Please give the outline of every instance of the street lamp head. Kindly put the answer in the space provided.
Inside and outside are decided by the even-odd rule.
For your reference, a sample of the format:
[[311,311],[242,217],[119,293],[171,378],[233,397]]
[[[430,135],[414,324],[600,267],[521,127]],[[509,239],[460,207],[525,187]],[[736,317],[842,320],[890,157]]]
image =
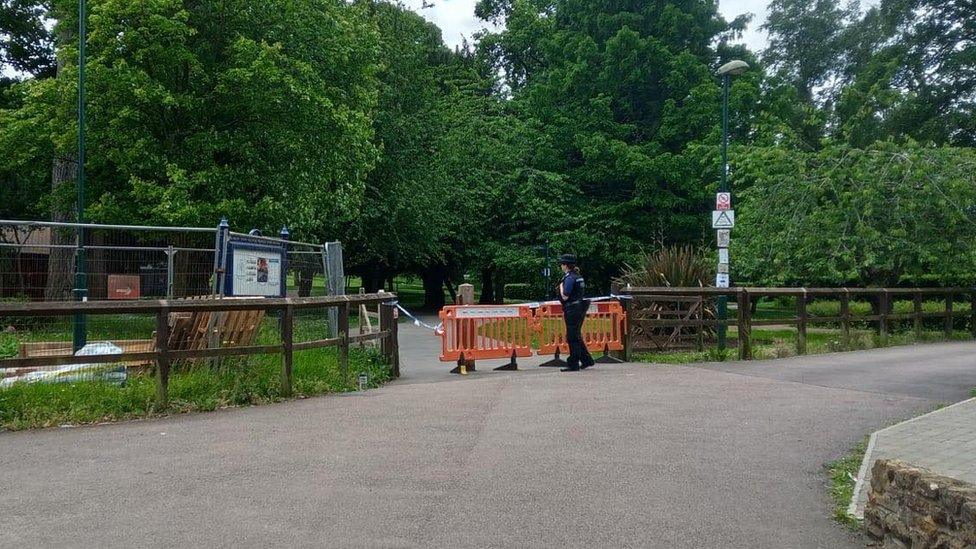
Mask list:
[[733,60],[721,66],[717,71],[717,75],[722,76],[736,76],[745,72],[750,66],[745,62],[740,60]]

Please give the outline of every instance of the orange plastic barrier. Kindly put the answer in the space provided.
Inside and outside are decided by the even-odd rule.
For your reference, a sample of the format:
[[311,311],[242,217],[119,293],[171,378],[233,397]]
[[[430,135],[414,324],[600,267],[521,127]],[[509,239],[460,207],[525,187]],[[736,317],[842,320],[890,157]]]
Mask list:
[[[582,328],[582,336],[588,350],[593,351],[623,351],[623,339],[626,329],[626,315],[620,303],[615,301],[603,301],[591,303]],[[558,348],[561,355],[567,355],[569,351],[563,317],[563,309],[561,304],[548,304],[540,306],[536,313],[536,323],[540,331],[538,355],[554,354]]]
[[509,358],[514,354],[519,357],[532,356],[531,347],[533,332],[533,310],[527,306],[481,305],[457,305],[444,307],[439,314],[443,327],[441,336],[442,342],[442,350],[440,360],[445,362],[459,360],[462,354],[466,360],[501,358]]

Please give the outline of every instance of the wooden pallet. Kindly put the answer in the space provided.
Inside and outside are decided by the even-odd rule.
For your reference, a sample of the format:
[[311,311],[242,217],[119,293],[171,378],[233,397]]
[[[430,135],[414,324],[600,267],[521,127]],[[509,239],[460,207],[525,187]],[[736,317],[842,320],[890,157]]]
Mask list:
[[[168,343],[170,350],[193,350],[245,346],[252,345],[265,315],[264,310],[247,310],[241,311],[198,312],[188,313],[171,313],[169,318],[170,328],[170,335]],[[72,342],[57,341],[55,342],[22,342],[19,347],[19,357],[26,358],[53,356],[72,356]],[[126,353],[135,352],[152,352],[154,348],[155,332],[152,339],[110,341]],[[152,366],[152,361],[124,362],[128,369],[142,369]],[[0,377],[25,373],[0,370]],[[210,296],[201,296],[188,299],[214,299]]]

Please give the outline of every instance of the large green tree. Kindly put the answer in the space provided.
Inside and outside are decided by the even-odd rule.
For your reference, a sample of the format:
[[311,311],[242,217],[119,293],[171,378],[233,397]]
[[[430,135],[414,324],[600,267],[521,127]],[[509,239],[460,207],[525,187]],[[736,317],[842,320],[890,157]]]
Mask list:
[[746,189],[740,195],[733,251],[737,283],[774,286],[815,285],[827,286],[970,285],[976,258],[976,154],[972,149],[925,146],[910,141],[901,145],[887,140],[862,150],[838,144],[810,154],[770,147],[739,150],[735,168]]
[[[356,211],[361,199],[364,179],[376,158],[370,121],[376,94],[376,30],[361,8],[334,0],[246,2],[242,1],[96,0],[89,2],[89,190],[91,219],[110,221],[139,220],[144,223],[212,225],[221,215],[230,215],[236,226],[289,224],[304,234],[325,236]],[[53,158],[73,150],[75,139],[74,111],[77,50],[69,30],[76,26],[76,16],[67,2],[50,13],[57,21],[59,72],[55,79],[38,79],[23,85],[17,107],[0,115],[6,122],[0,129],[0,140],[12,139],[20,130],[35,138],[13,146],[14,158],[49,167]]]
[[[584,257],[584,266],[597,286],[606,286],[617,269],[656,234],[676,242],[702,238],[708,197],[718,178],[717,147],[719,140],[720,89],[713,71],[730,50],[721,39],[742,26],[743,20],[731,26],[718,15],[715,1],[654,2],[607,2],[603,0],[557,0],[550,2],[526,0],[482,0],[477,12],[485,18],[505,22],[505,30],[482,39],[482,50],[508,77],[507,84],[526,123],[542,135],[530,167],[563,177],[574,191],[562,218],[575,236],[562,249]],[[758,98],[758,76],[754,73],[737,79],[733,93],[734,128],[740,136]]]

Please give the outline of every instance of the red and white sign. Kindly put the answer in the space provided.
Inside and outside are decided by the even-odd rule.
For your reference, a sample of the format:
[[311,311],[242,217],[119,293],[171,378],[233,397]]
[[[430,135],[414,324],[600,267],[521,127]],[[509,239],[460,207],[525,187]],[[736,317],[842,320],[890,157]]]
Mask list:
[[727,192],[720,192],[716,194],[716,203],[715,210],[721,211],[725,211],[731,209],[731,193]]
[[113,300],[121,300],[136,299],[140,298],[140,277],[128,275],[108,275],[108,299]]

